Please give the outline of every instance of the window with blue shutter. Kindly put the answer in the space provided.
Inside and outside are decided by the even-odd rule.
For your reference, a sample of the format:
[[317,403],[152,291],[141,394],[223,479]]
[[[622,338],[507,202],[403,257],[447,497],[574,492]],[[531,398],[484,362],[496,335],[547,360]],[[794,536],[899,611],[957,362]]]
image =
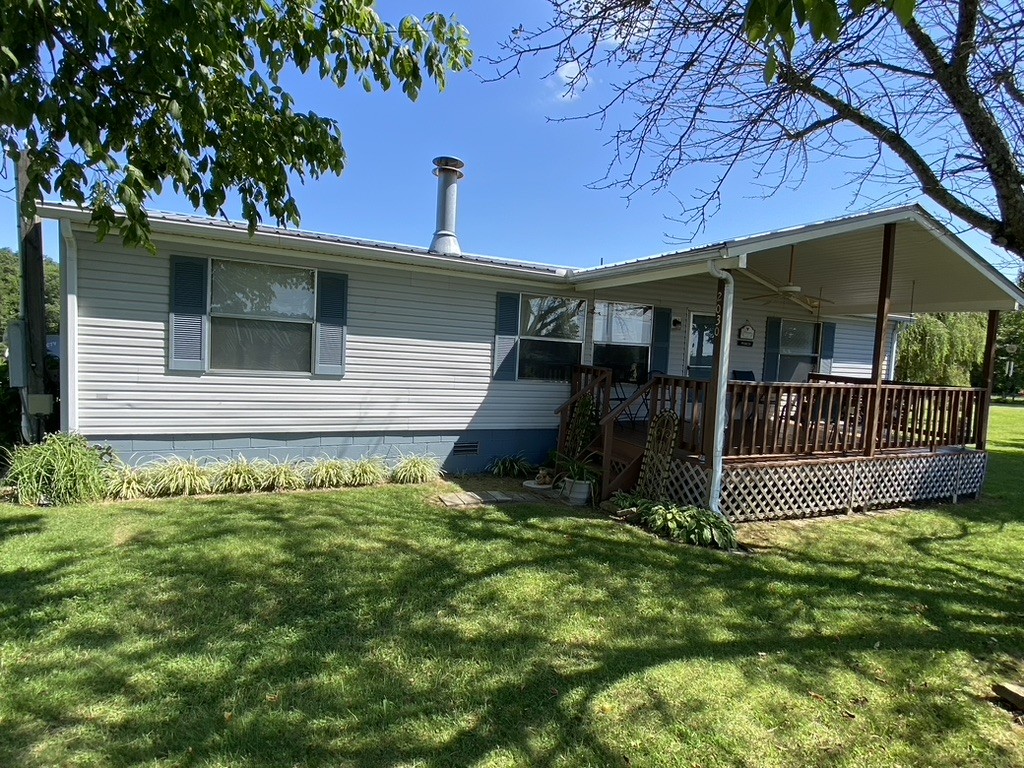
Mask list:
[[318,375],[340,377],[344,375],[347,326],[347,284],[348,280],[346,275],[320,271],[317,276],[317,314],[315,326],[315,362],[314,373]]
[[208,260],[203,258],[180,256],[172,256],[170,260],[170,306],[168,330],[169,345],[168,366],[171,370],[192,371],[204,371],[207,366],[206,359],[208,324]]

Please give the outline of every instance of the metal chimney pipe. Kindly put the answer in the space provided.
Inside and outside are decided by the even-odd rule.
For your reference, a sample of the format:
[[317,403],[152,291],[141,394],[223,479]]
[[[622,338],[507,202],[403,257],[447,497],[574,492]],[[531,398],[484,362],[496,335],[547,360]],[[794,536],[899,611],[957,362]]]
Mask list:
[[435,174],[438,179],[437,196],[436,229],[429,250],[433,252],[452,255],[461,255],[462,251],[456,234],[458,181],[465,175],[460,170],[466,166],[460,159],[448,156],[434,158]]

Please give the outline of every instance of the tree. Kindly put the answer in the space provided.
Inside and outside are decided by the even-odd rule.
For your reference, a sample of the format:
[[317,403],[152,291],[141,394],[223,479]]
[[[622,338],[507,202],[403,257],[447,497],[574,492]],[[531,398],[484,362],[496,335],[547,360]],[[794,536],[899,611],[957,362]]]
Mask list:
[[[740,163],[755,167],[769,194],[788,183],[799,183],[813,164],[839,157],[860,161],[861,173],[852,182],[858,195],[867,181],[881,182],[883,200],[919,192],[1020,257],[1024,257],[1024,173],[1020,164],[1024,134],[1024,91],[1020,86],[1024,47],[1024,10],[1021,0],[924,0],[920,2],[856,0],[830,18],[834,0],[756,0],[746,5],[726,0],[551,0],[554,12],[552,23],[532,32],[514,32],[498,74],[509,74],[527,54],[549,54],[573,90],[585,89],[595,78],[611,91],[587,116],[617,124],[609,138],[615,156],[605,181],[631,189],[664,187],[676,172],[698,164],[714,168],[714,180],[684,204],[684,219],[699,226],[715,211],[723,184]],[[795,23],[802,7],[806,24]]]
[[918,315],[910,325],[902,330],[899,337],[897,364],[897,376],[900,380],[926,384],[965,387],[980,383],[982,365],[987,333],[987,320],[985,315],[977,313],[935,313]]
[[[997,341],[998,345],[996,362],[994,391],[999,394],[1007,394],[1016,395],[1024,390],[1024,310],[1001,313]],[[1024,273],[1017,284],[1024,283]]]
[[[0,248],[0,340],[2,340],[10,323],[18,318],[21,292],[20,281],[20,263],[18,255],[9,248]],[[49,334],[59,333],[60,323],[60,278],[59,265],[51,259],[46,259],[44,263],[46,330]]]
[[278,224],[298,224],[299,215],[288,174],[314,177],[343,170],[345,155],[337,122],[312,112],[299,112],[281,77],[290,70],[311,71],[340,87],[355,78],[366,91],[398,85],[414,100],[428,77],[443,89],[447,72],[468,68],[472,60],[467,31],[453,19],[437,13],[403,19],[395,26],[380,19],[370,0],[117,0],[103,3],[86,0],[45,3],[38,0],[8,0],[0,27],[0,141],[11,160],[26,154],[30,162],[22,214],[30,216],[41,193],[57,192],[63,199],[93,206],[92,220],[101,236],[116,224],[129,244],[150,244],[144,202],[167,184],[209,215],[221,215],[230,190],[236,190],[245,219],[253,229],[266,213]]

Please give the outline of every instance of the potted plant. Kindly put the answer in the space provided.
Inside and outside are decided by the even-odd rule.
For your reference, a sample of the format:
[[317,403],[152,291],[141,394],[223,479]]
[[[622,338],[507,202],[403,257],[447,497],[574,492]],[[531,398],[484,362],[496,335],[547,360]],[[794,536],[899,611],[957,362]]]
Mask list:
[[593,496],[594,485],[600,477],[599,473],[584,459],[577,459],[561,454],[555,454],[555,461],[557,476],[561,478],[560,494],[572,505],[585,505],[589,503]]

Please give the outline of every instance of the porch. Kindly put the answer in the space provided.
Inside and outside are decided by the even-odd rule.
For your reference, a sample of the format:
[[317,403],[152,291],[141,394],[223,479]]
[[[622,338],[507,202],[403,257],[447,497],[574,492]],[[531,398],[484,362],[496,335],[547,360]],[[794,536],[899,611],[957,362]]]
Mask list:
[[[980,493],[986,469],[985,428],[988,394],[986,390],[868,381],[814,374],[807,383],[761,383],[731,380],[726,384],[724,410],[717,422],[723,425],[719,503],[721,512],[734,521],[820,515],[934,500],[955,500]],[[584,451],[599,458],[602,466],[601,499],[634,487],[644,460],[649,426],[665,414],[673,414],[676,426],[665,478],[666,496],[682,504],[707,504],[713,480],[714,406],[710,381],[656,374],[626,398],[615,398],[610,369],[581,365],[573,375],[572,395],[561,407],[560,451]],[[589,432],[573,423],[575,410],[582,402],[594,418]]]

